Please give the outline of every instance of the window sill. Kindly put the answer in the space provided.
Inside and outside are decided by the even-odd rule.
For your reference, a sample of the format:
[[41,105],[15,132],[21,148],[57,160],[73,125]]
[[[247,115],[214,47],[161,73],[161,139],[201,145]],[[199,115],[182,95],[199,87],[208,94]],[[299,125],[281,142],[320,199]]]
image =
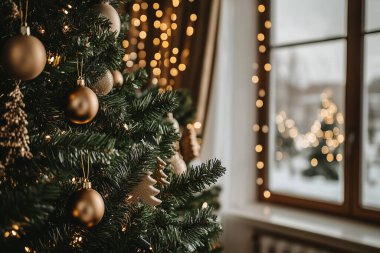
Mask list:
[[271,204],[255,203],[254,205],[230,208],[221,214],[224,219],[236,218],[244,221],[252,225],[252,227],[282,234],[318,243],[324,242],[323,244],[340,248],[344,250],[369,253],[376,252],[380,252],[380,242],[379,238],[380,232],[380,227],[343,218],[307,211],[286,207],[279,206]]

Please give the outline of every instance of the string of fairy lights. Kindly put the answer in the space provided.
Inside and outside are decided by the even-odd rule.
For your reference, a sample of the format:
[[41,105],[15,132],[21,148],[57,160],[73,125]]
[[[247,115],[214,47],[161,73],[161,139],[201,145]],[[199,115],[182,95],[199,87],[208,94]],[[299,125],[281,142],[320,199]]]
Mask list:
[[[271,28],[271,20],[265,18],[270,16],[265,14],[270,5],[270,1],[265,1],[263,0],[258,2],[257,9],[259,23],[257,35],[256,37],[258,42],[258,62],[254,63],[253,66],[255,73],[252,77],[251,81],[257,88],[257,96],[255,105],[259,113],[258,121],[252,126],[252,130],[258,134],[258,142],[254,148],[258,158],[256,164],[256,168],[258,171],[256,180],[256,184],[260,187],[264,187],[264,181],[263,170],[265,166],[264,159],[264,139],[261,134],[258,133],[260,132],[264,135],[268,134],[269,128],[263,116],[261,117],[263,110],[266,106],[267,88],[264,82],[262,81],[272,68],[271,64],[269,63],[269,59],[267,47],[269,46],[266,37],[269,37],[269,31]],[[262,191],[262,196],[266,199],[270,198],[271,194],[267,188]]]
[[[188,61],[192,41],[191,38],[195,32],[195,24],[198,18],[197,13],[191,13],[188,18],[185,29],[186,39],[180,49],[179,42],[180,32],[178,28],[179,22],[179,7],[185,0],[172,0],[170,4],[163,5],[158,2],[149,3],[142,0],[137,0],[132,4],[131,23],[129,34],[129,38],[123,41],[123,47],[127,50],[123,59],[125,63],[125,69],[129,72],[133,72],[141,68],[149,67],[151,82],[154,85],[159,85],[160,89],[171,90],[176,86],[180,76],[188,67]],[[186,0],[191,4],[195,0]],[[153,27],[149,25],[153,23]]]
[[[344,117],[342,113],[338,111],[336,104],[330,99],[331,95],[327,89],[320,94],[320,99],[322,107],[318,114],[318,119],[312,125],[307,133],[301,135],[294,120],[288,117],[284,111],[278,113],[275,120],[278,134],[283,138],[290,138],[295,144],[295,149],[300,150],[310,148],[319,148],[322,155],[318,158],[311,156],[310,161],[311,167],[316,168],[321,160],[317,159],[325,159],[326,163],[343,162],[343,155],[339,148],[345,139],[342,126],[344,123]],[[257,133],[257,143],[254,148],[257,155],[256,169],[258,170],[256,179],[256,183],[260,189],[259,194],[259,198],[270,199],[271,193],[264,181],[265,175],[264,169],[266,165],[265,162],[266,152],[264,152],[268,145],[268,141],[267,134],[269,133],[268,120],[268,115],[269,109],[265,108],[268,103],[267,91],[268,87],[269,73],[272,69],[268,49],[270,45],[268,40],[272,24],[268,14],[270,5],[270,1],[260,0],[257,6],[258,18],[259,22],[258,26],[257,39],[258,61],[253,64],[254,74],[251,81],[257,88],[257,96],[255,104],[258,114],[258,120],[252,127],[253,132]],[[277,150],[275,154],[275,159],[280,162],[284,157],[283,151]],[[329,129],[323,129],[321,123],[331,125],[337,125]]]

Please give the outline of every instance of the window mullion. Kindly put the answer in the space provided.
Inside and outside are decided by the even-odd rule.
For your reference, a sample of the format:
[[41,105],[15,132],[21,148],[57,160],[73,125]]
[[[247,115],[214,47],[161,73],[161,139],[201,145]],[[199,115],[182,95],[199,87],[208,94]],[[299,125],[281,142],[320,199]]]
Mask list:
[[364,0],[348,0],[347,45],[347,60],[346,83],[346,97],[345,106],[346,110],[345,123],[346,140],[345,145],[345,198],[344,205],[346,210],[350,213],[359,206],[360,192],[361,145],[362,114],[363,74],[363,35],[362,37],[363,26]]

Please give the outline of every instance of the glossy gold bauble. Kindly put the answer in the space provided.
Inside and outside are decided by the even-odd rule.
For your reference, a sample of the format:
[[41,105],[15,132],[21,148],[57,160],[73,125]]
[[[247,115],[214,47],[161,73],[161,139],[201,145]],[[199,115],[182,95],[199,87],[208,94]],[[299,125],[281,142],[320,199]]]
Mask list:
[[29,35],[18,35],[8,40],[3,49],[2,56],[2,60],[3,66],[8,73],[13,77],[24,81],[33,79],[40,75],[44,69],[46,62],[46,51],[44,46],[39,39],[33,36]]
[[99,11],[100,15],[101,15],[108,19],[111,23],[110,31],[115,32],[116,32],[116,37],[119,35],[121,27],[121,23],[119,14],[118,13],[109,3],[103,2],[103,3],[95,5],[96,10]]
[[66,106],[66,113],[71,122],[78,124],[85,124],[93,120],[96,115],[98,111],[99,105],[98,99],[95,93],[90,89],[86,87],[81,86],[76,89],[69,94],[67,99]]
[[103,217],[105,210],[105,206],[104,201],[102,197],[96,190],[90,188],[88,189],[82,189],[73,193],[69,200],[67,204],[67,211],[69,216],[71,217],[73,221],[83,225],[89,228],[99,223]]
[[108,69],[105,74],[96,82],[90,85],[87,85],[98,95],[106,95],[112,90],[113,86],[113,81],[114,83],[113,77],[110,71]]
[[114,88],[118,88],[122,86],[124,82],[124,78],[121,72],[117,70],[112,70],[114,71],[111,71],[113,78],[113,86]]

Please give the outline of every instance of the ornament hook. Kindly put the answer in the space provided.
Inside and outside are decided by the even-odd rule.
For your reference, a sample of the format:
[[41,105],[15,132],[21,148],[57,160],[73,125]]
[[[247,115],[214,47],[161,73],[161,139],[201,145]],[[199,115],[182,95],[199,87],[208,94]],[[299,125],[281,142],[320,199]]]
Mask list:
[[77,84],[81,86],[85,86],[85,81],[83,75],[83,66],[84,64],[83,55],[81,55],[81,60],[80,62],[77,56],[77,71],[78,75]]
[[83,155],[81,151],[80,153],[81,157],[82,170],[83,176],[83,188],[86,189],[90,189],[91,187],[91,182],[89,180],[90,164],[90,158],[88,154],[87,161],[87,175],[86,173],[83,159]]

